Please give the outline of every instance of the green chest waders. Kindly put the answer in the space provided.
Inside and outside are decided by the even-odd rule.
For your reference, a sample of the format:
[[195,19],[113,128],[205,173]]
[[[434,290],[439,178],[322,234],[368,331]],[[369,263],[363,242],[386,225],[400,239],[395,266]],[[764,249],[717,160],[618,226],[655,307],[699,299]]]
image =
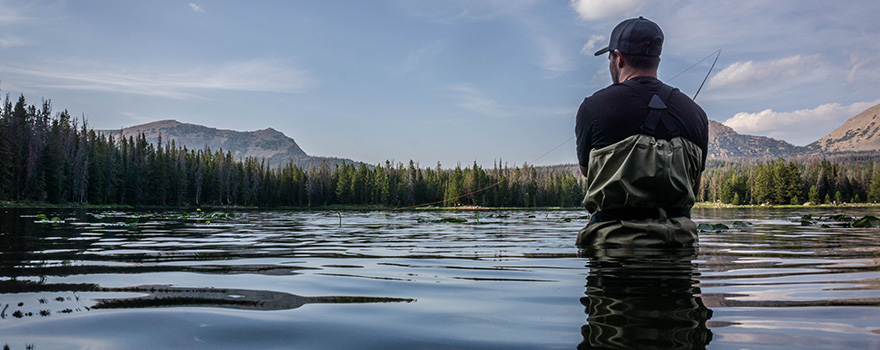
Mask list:
[[[587,178],[587,192],[583,204],[593,216],[589,225],[579,232],[577,245],[583,247],[613,245],[691,245],[697,242],[696,225],[688,217],[695,200],[694,186],[701,173],[702,150],[695,144],[679,135],[679,131],[666,110],[666,102],[673,91],[672,87],[663,84],[658,94],[652,94],[637,82],[628,79],[624,84],[639,92],[648,104],[650,112],[641,128],[642,132],[608,146],[590,151]],[[670,140],[655,138],[654,132],[661,121],[672,136]]]

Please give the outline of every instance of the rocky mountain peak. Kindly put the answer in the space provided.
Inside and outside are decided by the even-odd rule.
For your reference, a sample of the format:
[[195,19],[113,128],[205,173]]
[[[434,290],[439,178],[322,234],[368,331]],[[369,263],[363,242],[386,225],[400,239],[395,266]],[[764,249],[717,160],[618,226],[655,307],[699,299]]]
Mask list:
[[287,164],[288,160],[302,167],[307,167],[319,165],[326,160],[330,166],[343,162],[355,163],[351,160],[335,158],[314,157],[307,155],[293,139],[270,127],[265,129],[248,132],[212,128],[204,126],[179,122],[175,120],[163,120],[116,130],[96,130],[99,132],[117,137],[136,137],[143,133],[149,143],[157,144],[160,137],[163,143],[174,141],[175,145],[179,147],[185,147],[190,150],[203,150],[209,147],[212,152],[221,150],[231,152],[236,159],[242,159],[248,157],[267,160],[271,167]]
[[745,135],[737,133],[735,130],[725,125],[709,119],[709,129],[708,133],[709,137],[707,158],[767,158],[788,157],[804,153],[808,151],[805,147],[796,146],[784,141],[762,136]]

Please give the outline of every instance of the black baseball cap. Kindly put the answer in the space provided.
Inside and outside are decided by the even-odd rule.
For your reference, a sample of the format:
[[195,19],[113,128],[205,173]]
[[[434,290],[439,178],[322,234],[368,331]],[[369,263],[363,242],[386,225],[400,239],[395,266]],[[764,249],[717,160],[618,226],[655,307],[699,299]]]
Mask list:
[[640,17],[625,20],[616,26],[611,33],[610,42],[608,46],[599,50],[595,54],[596,56],[604,54],[610,51],[617,50],[624,54],[633,55],[656,56],[660,56],[661,53],[664,36],[659,26],[655,23],[640,16]]

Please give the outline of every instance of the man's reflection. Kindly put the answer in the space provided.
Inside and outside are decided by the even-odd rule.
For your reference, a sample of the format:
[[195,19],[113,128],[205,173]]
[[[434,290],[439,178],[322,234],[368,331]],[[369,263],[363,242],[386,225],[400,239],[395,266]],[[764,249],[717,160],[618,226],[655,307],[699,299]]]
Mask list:
[[706,322],[713,313],[701,301],[695,265],[691,261],[696,255],[695,248],[660,249],[656,248],[596,248],[581,252],[589,258],[586,294],[581,300],[586,309],[588,323],[582,327],[583,340],[578,349],[704,349],[712,337],[712,332],[706,328]]

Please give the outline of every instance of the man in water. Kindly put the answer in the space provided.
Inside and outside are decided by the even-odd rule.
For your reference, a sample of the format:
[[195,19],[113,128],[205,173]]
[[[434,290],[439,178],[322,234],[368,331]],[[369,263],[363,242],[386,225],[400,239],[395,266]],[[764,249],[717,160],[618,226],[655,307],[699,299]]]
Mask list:
[[708,123],[706,113],[688,96],[658,80],[657,74],[664,37],[659,25],[640,16],[623,21],[613,29],[608,46],[598,51],[595,55],[608,54],[610,72],[613,84],[586,98],[580,106],[576,121],[577,151],[581,171],[587,179],[587,191],[583,204],[592,215],[589,224],[579,232],[577,243],[579,247],[596,247],[610,245],[694,245],[697,241],[696,225],[690,219],[690,209],[694,204],[706,158],[708,138]]

